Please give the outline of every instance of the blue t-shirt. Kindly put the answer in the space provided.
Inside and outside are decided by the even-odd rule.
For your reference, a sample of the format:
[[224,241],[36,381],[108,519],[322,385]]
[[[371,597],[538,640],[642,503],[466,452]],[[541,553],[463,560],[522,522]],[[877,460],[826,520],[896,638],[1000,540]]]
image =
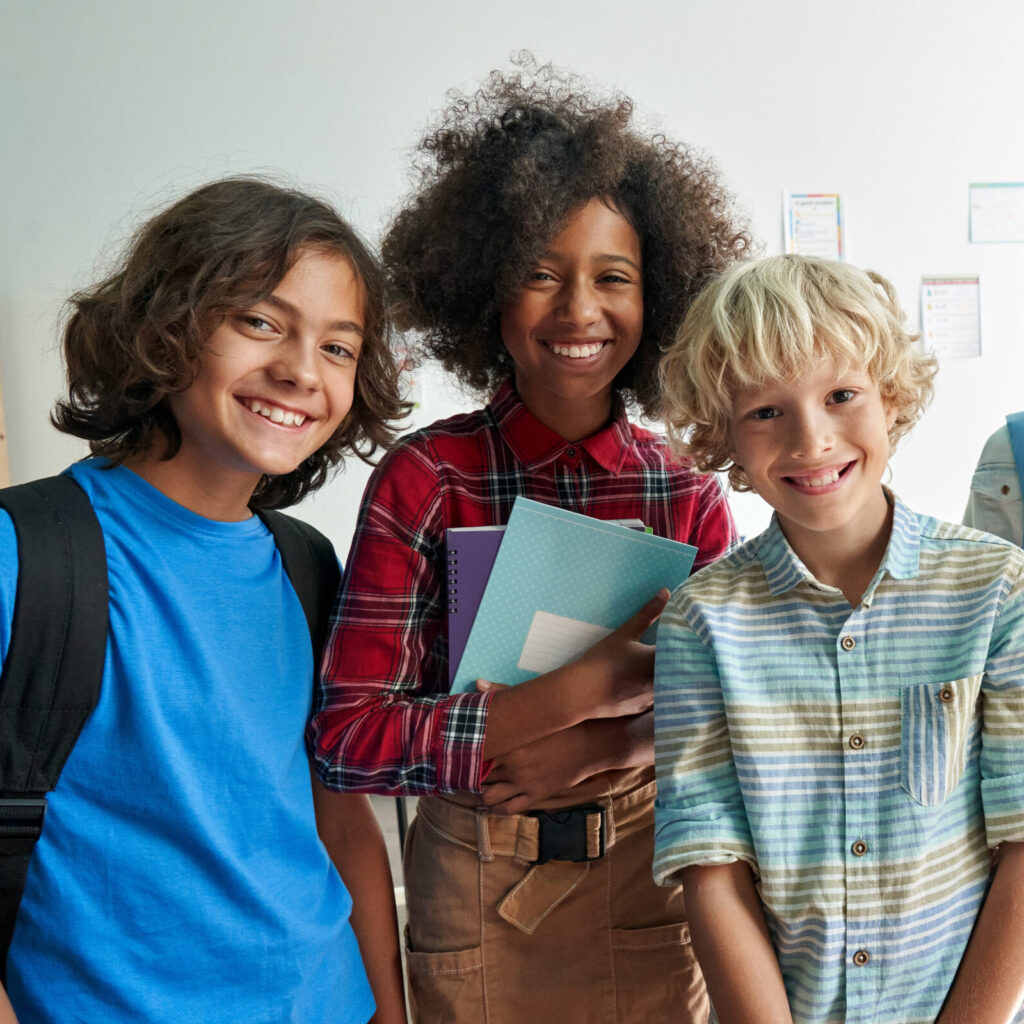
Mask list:
[[[246,1024],[281,1022],[364,1024],[375,1008],[349,919],[351,900],[317,835],[303,730],[311,705],[312,655],[305,618],[269,532],[258,518],[230,523],[204,519],[170,500],[129,470],[91,460],[69,470],[89,495],[103,529],[109,570],[110,624],[101,695],[50,797],[44,831],[33,856],[8,962],[8,991],[21,1021]],[[10,519],[0,513],[0,654],[7,654],[17,575],[16,543]]]

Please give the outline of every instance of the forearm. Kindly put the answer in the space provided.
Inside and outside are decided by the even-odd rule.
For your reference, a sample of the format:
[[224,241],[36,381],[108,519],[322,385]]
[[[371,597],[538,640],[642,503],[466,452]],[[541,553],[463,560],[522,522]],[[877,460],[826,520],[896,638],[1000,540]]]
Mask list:
[[383,835],[367,797],[353,794],[340,794],[329,791],[314,778],[313,783],[318,832],[353,901],[351,921],[377,1006],[373,1024],[405,1024],[406,1014],[394,893]]
[[682,878],[693,947],[705,978],[709,995],[721,1024],[793,1024],[781,974],[749,866],[741,861],[725,865],[689,867],[683,870]]
[[308,736],[319,777],[329,789],[383,794],[422,795],[479,790],[482,762],[480,737],[484,732],[490,694],[472,693],[432,696],[386,691],[383,683],[333,683],[324,693],[310,724]]
[[579,781],[604,771],[647,766],[654,763],[654,746],[653,711],[648,711],[638,715],[608,719],[592,719],[581,723],[564,735],[575,738],[573,746],[577,760]]
[[653,710],[638,715],[609,719],[595,719],[587,721],[576,727],[581,733],[581,779],[607,770],[624,769],[654,765],[654,729]]
[[1006,843],[1001,848],[995,876],[978,918],[947,1000],[936,1024],[1004,1024],[1012,1020],[1024,997],[1024,843]]
[[10,1003],[4,987],[0,985],[0,1024],[18,1024],[16,1016]]
[[573,663],[512,687],[501,687],[495,691],[488,712],[486,733],[483,751],[484,759],[493,759],[542,738],[571,729],[590,717],[586,699],[586,681],[577,664]]

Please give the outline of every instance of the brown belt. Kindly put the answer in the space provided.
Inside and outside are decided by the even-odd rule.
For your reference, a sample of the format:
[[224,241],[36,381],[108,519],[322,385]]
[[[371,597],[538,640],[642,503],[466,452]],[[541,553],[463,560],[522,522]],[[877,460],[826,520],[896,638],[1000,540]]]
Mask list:
[[[482,861],[490,861],[497,857],[510,857],[524,865],[533,865],[519,882],[497,903],[498,914],[525,933],[532,934],[544,918],[579,886],[590,871],[590,861],[603,857],[617,842],[653,823],[654,782],[650,782],[616,797],[605,798],[588,805],[556,811],[514,815],[493,814],[483,807],[469,807],[441,797],[420,798],[416,812],[425,826],[447,840],[475,852]],[[573,833],[568,842],[574,859],[562,859],[558,851],[563,844],[557,835],[564,830]]]

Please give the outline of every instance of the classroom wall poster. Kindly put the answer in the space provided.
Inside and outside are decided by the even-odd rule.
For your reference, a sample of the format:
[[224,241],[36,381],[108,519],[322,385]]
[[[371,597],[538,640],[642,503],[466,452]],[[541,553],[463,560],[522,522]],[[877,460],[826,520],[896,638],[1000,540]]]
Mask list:
[[974,243],[1024,242],[1024,183],[973,183],[969,186],[970,208],[969,241]]
[[922,277],[921,292],[921,327],[924,344],[941,358],[965,358],[981,356],[980,311],[980,280],[978,275],[936,275]]
[[803,193],[783,192],[784,251],[839,260],[844,259],[844,243],[841,199],[839,193]]

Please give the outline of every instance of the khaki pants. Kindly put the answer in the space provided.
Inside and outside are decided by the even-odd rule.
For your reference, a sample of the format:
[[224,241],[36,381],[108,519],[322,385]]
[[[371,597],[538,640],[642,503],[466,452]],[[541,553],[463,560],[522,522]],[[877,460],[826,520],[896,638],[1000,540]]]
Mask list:
[[702,1024],[709,1018],[704,983],[691,951],[682,890],[657,887],[651,877],[654,782],[604,802],[608,819],[606,856],[589,862],[553,861],[537,866],[528,861],[536,856],[536,820],[526,816],[499,817],[437,797],[422,799],[405,844],[405,873],[409,923],[406,936],[412,1013],[418,1024]]

